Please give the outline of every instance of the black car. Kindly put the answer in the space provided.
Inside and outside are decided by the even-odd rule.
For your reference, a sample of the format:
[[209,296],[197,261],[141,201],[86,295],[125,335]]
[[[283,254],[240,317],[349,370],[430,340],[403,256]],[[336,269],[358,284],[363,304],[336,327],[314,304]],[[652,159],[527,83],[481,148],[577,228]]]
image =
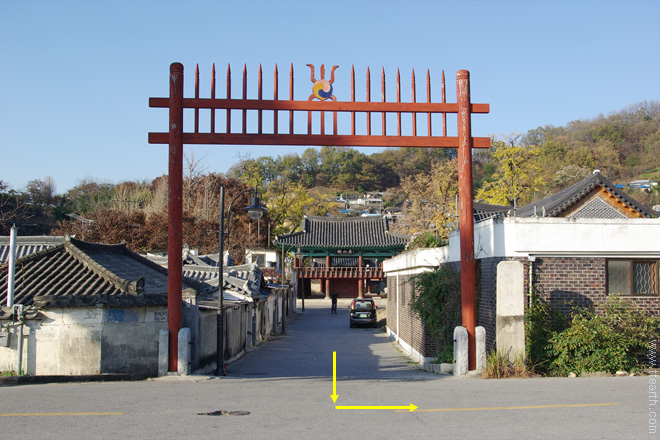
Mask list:
[[350,328],[361,325],[377,327],[376,305],[372,299],[354,299],[351,304],[350,313]]

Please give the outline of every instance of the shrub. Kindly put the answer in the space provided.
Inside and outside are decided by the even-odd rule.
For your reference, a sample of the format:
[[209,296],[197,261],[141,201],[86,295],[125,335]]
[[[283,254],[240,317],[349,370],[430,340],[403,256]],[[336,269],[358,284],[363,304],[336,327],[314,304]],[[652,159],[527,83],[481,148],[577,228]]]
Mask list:
[[608,298],[606,302],[595,309],[584,309],[574,315],[568,328],[560,332],[554,332],[550,340],[552,360],[549,369],[553,374],[565,375],[571,372],[577,373],[603,371],[613,373],[619,370],[628,370],[644,366],[648,341],[656,339],[660,336],[660,318],[648,315],[630,302],[615,296]]
[[444,265],[434,270],[421,273],[410,279],[413,283],[411,307],[420,318],[431,335],[438,342],[437,362],[453,362],[453,336],[454,328],[461,324],[460,273]]
[[543,374],[547,374],[552,358],[551,348],[549,342],[555,332],[560,332],[566,328],[568,324],[567,318],[562,314],[554,310],[547,301],[535,292],[533,295],[531,307],[528,307],[525,313],[525,336],[527,363],[533,372]]
[[432,233],[428,232],[417,232],[410,237],[409,241],[406,245],[405,250],[411,250],[417,248],[429,248],[445,246],[447,243],[446,241]]

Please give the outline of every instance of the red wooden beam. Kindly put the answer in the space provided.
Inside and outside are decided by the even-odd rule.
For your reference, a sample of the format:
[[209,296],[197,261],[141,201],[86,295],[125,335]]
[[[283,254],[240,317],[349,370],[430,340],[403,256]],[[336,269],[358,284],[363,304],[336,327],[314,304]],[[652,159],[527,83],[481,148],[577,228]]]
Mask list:
[[[329,100],[321,101],[268,100],[246,99],[235,99],[183,98],[183,108],[251,110],[281,110],[304,111],[370,112],[389,112],[396,113],[400,112],[417,113],[459,113],[459,103],[427,103],[405,102],[369,102],[333,101]],[[485,114],[490,112],[490,105],[481,103],[468,103],[471,113]],[[150,108],[169,108],[169,98],[149,98],[149,104]]]
[[[293,145],[298,146],[323,145],[365,147],[420,147],[453,148],[459,148],[459,138],[436,136],[430,137],[418,136],[338,135],[303,134],[233,133],[183,133],[184,144],[198,144],[209,145],[213,144],[236,145]],[[152,144],[168,144],[168,133],[149,133],[148,142]],[[491,139],[487,137],[473,138],[473,148],[489,148]]]

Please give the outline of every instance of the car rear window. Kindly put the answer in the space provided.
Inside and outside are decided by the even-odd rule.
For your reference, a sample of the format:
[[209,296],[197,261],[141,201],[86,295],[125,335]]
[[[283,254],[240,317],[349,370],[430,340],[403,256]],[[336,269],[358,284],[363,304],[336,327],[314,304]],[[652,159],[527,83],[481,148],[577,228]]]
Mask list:
[[374,307],[373,306],[371,301],[356,301],[355,304],[355,309],[358,310],[370,310]]

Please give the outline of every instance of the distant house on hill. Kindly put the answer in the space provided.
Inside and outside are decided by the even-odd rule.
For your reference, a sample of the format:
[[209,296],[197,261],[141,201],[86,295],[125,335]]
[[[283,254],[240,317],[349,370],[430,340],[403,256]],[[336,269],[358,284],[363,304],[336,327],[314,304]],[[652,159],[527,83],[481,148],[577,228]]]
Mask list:
[[[474,203],[475,231],[474,249],[478,274],[478,324],[486,328],[488,348],[494,348],[497,271],[501,261],[519,261],[524,275],[525,308],[534,290],[557,310],[567,312],[574,306],[589,306],[601,303],[610,295],[619,294],[632,300],[638,307],[656,315],[660,313],[659,271],[660,261],[660,221],[658,213],[644,206],[617,187],[599,173],[594,173],[581,181],[544,199],[518,208]],[[420,249],[403,253],[383,263],[388,282],[387,330],[421,360],[435,356],[433,341],[409,306],[412,286],[411,279],[414,275],[446,264],[460,270],[460,249],[458,231],[450,233],[448,246],[442,248]]]

